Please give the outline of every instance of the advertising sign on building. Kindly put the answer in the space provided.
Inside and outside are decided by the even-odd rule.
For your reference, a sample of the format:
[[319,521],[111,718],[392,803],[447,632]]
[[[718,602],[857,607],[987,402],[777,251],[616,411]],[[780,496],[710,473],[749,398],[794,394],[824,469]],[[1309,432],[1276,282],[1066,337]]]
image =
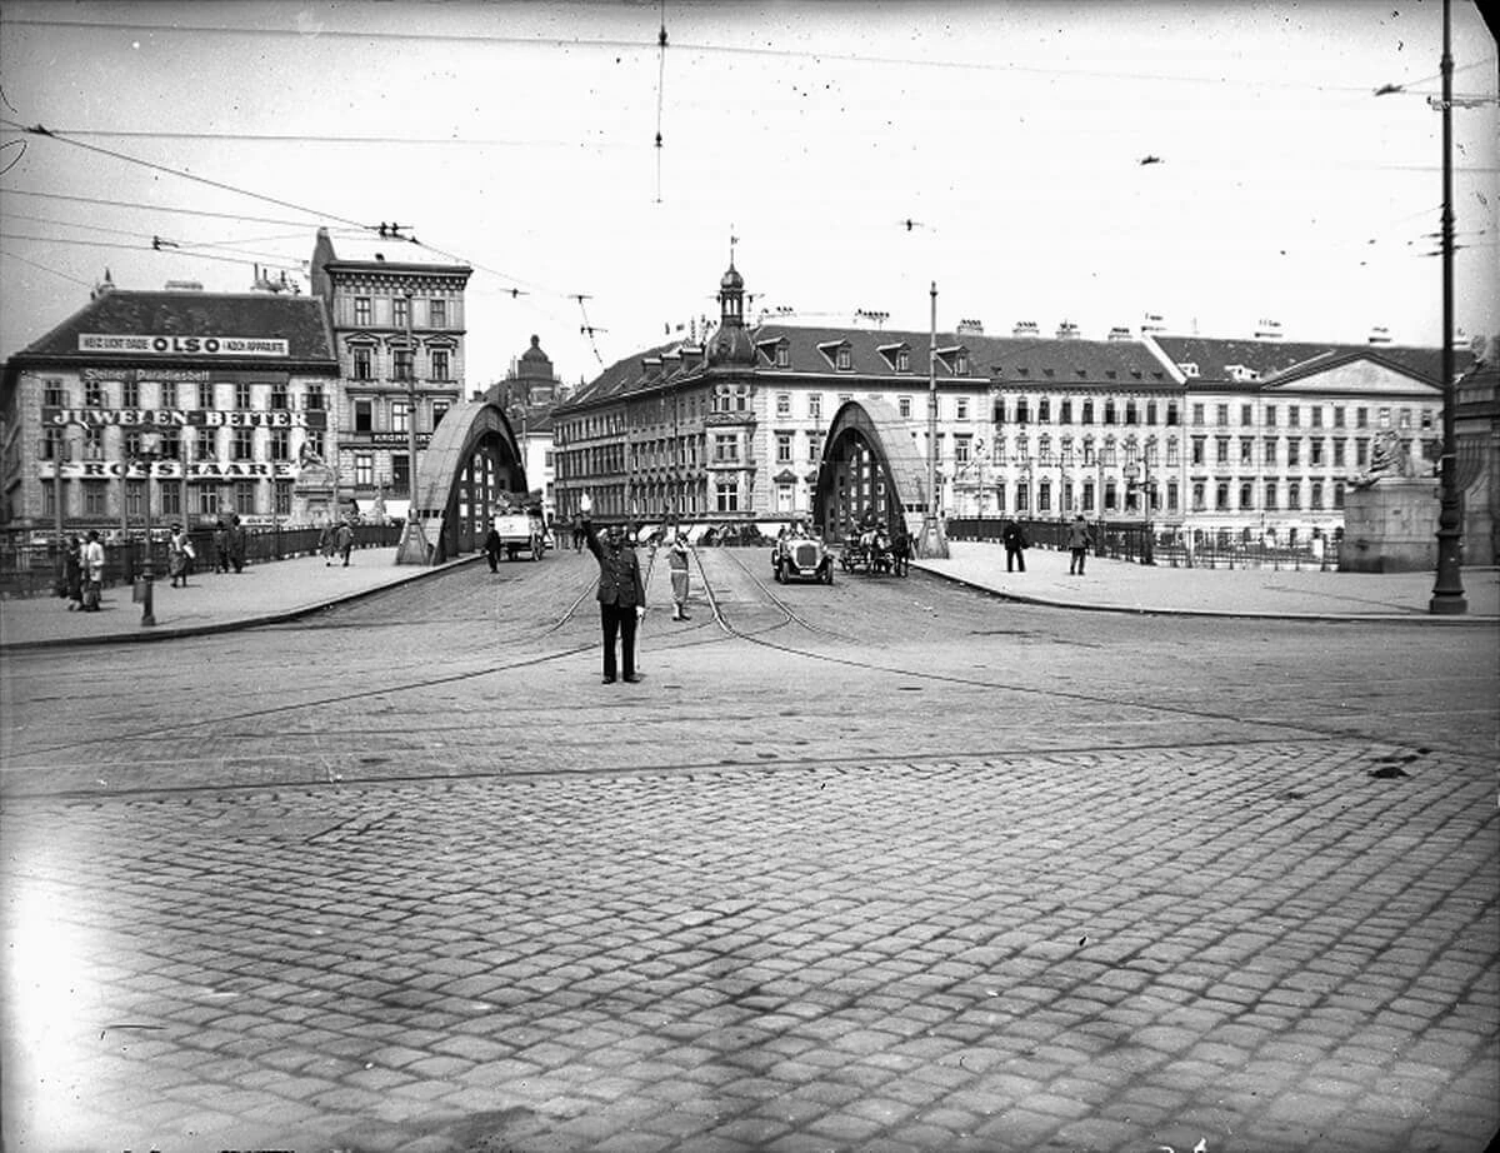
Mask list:
[[44,427],[76,425],[87,427],[158,428],[200,427],[211,428],[302,428],[319,430],[327,428],[327,411],[318,409],[298,410],[283,409],[261,410],[246,409],[230,410],[202,409],[119,409],[42,407],[42,423]]
[[289,341],[284,339],[225,336],[128,335],[94,334],[83,333],[78,336],[79,352],[136,355],[192,355],[289,357]]

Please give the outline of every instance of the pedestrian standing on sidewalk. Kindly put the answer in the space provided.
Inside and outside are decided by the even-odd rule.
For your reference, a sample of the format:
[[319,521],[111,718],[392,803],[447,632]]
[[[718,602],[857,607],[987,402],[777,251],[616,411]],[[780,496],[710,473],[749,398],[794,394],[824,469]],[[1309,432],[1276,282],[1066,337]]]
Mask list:
[[335,554],[338,529],[336,523],[331,521],[324,525],[320,533],[318,545],[319,554],[325,558],[325,567],[331,566],[332,559]]
[[229,528],[230,558],[235,573],[242,573],[246,562],[246,555],[247,535],[238,513],[232,514]]
[[348,567],[350,562],[350,556],[355,540],[355,535],[352,525],[346,521],[340,524],[337,534],[337,550],[342,556],[342,567]]
[[488,563],[491,573],[498,573],[498,564],[503,547],[501,538],[495,525],[492,521],[484,545],[484,550]]
[[74,611],[83,607],[83,585],[84,581],[83,544],[76,535],[69,539],[64,558],[64,587],[63,592],[68,601],[68,611]]
[[1024,552],[1029,543],[1021,526],[1012,518],[1008,517],[1002,530],[1002,541],[1006,553],[1007,573],[1016,569],[1022,573],[1026,572]]
[[1087,550],[1093,543],[1092,535],[1082,514],[1077,514],[1069,529],[1067,545],[1070,551],[1070,575],[1084,575]]
[[216,522],[213,537],[213,544],[215,556],[215,573],[228,573],[231,566],[231,542],[229,530],[223,519],[219,518]]
[[602,544],[595,532],[591,518],[592,501],[585,496],[581,522],[587,546],[598,563],[600,572],[596,597],[600,606],[603,647],[603,684],[613,683],[617,680],[616,639],[618,634],[622,654],[623,678],[628,684],[641,680],[635,669],[637,623],[645,611],[645,596],[639,560],[636,554],[626,543],[623,528],[619,525],[610,525]]
[[668,558],[673,599],[673,620],[688,620],[687,603],[690,591],[689,555],[685,534],[677,530],[669,547]]
[[96,530],[89,530],[82,552],[82,560],[84,584],[82,602],[82,611],[99,611],[99,605],[106,561],[104,549]]
[[169,574],[171,578],[171,587],[188,587],[188,580],[191,546],[187,532],[181,524],[173,523],[169,539]]

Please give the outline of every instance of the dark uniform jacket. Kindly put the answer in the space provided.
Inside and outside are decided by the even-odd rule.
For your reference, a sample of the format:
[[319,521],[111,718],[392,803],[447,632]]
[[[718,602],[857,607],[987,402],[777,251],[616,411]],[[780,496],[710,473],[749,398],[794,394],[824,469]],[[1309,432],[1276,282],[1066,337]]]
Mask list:
[[646,603],[639,561],[634,549],[622,544],[618,549],[598,540],[591,520],[585,519],[583,525],[589,549],[599,563],[600,575],[598,584],[597,599],[600,603],[624,606],[641,606]]

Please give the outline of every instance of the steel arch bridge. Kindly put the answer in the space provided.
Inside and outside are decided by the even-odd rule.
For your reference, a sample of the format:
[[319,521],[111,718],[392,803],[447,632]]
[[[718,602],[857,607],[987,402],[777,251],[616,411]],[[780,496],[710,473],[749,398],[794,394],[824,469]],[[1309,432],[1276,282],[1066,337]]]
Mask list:
[[814,519],[829,540],[847,540],[868,517],[894,534],[900,528],[917,537],[928,509],[926,466],[910,434],[911,424],[888,402],[873,398],[846,401],[835,412],[826,441],[813,499]]
[[427,546],[425,558],[413,556],[404,542],[396,563],[437,563],[481,547],[498,493],[527,493],[524,456],[503,410],[487,400],[464,401],[448,411],[433,434],[417,470],[409,518],[420,527]]

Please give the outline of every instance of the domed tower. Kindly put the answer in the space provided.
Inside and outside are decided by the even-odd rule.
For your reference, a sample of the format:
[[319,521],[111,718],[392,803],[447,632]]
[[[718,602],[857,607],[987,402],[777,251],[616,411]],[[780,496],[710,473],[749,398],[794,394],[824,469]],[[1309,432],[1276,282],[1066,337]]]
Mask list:
[[558,382],[549,357],[540,347],[539,336],[532,334],[530,348],[521,355],[514,371],[514,377],[521,387],[521,393],[530,404],[547,404],[557,399]]
[[708,362],[711,367],[753,367],[756,363],[756,351],[751,335],[744,326],[744,279],[734,266],[732,255],[730,265],[721,279],[719,298],[721,309],[720,325],[708,343]]

